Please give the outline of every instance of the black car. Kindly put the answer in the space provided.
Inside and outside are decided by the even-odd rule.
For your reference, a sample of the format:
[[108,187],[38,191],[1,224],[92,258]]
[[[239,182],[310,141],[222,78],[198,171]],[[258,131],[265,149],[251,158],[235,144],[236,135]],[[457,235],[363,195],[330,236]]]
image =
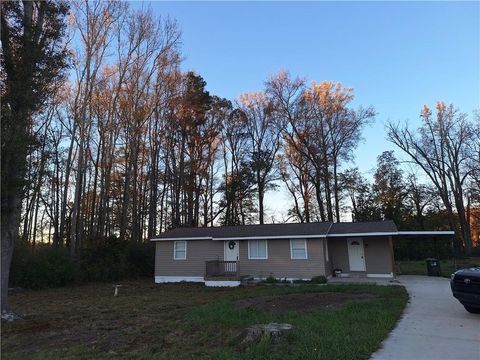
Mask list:
[[480,267],[462,269],[457,271],[451,275],[451,282],[450,282],[453,295],[465,308],[469,313],[480,313]]

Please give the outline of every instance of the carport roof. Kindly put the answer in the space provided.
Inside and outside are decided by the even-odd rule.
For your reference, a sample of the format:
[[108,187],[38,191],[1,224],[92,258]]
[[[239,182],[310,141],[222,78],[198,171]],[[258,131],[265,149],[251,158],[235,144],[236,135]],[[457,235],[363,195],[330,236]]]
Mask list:
[[398,231],[396,235],[397,238],[404,238],[420,240],[439,239],[451,238],[455,233],[454,231],[450,231],[444,230],[446,231]]
[[376,222],[348,222],[341,223],[323,222],[251,225],[213,227],[192,228],[182,227],[173,229],[163,233],[156,237],[150,240],[154,241],[185,240],[224,240],[275,239],[312,238],[367,236],[439,236],[453,235],[454,231],[398,231],[394,221],[378,221]]

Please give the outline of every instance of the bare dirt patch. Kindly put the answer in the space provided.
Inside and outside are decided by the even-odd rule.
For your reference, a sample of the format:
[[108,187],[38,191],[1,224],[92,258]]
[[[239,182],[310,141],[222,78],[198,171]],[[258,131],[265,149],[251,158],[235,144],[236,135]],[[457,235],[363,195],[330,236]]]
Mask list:
[[242,309],[251,309],[274,312],[292,311],[302,313],[310,312],[321,309],[336,309],[340,308],[347,302],[355,300],[368,300],[374,298],[373,294],[363,293],[349,293],[324,292],[320,293],[309,293],[291,294],[279,296],[271,296],[241,299],[235,302],[235,307]]

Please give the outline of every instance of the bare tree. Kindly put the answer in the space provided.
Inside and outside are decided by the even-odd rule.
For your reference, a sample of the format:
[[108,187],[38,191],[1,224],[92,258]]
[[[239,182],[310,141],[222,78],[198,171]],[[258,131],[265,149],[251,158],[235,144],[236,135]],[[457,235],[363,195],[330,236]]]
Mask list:
[[220,207],[224,212],[221,222],[225,225],[236,225],[252,223],[254,210],[253,198],[254,174],[248,163],[249,152],[248,145],[249,139],[245,124],[246,122],[245,114],[239,109],[234,109],[225,120],[222,129],[223,165],[224,171],[223,182],[220,187],[223,194]]
[[280,132],[275,123],[275,117],[273,104],[271,100],[265,97],[263,93],[247,93],[240,95],[239,100],[238,107],[243,113],[245,117],[245,123],[249,140],[251,161],[252,168],[255,174],[255,183],[257,190],[257,194],[259,209],[259,220],[260,224],[264,224],[264,200],[265,192],[271,188],[275,187],[274,182],[276,179],[275,169],[274,165],[277,153],[280,147]]
[[[125,4],[114,1],[92,1],[73,2],[72,13],[74,23],[84,46],[77,54],[74,62],[76,74],[75,94],[70,106],[73,124],[72,129],[72,141],[75,137],[77,159],[76,164],[75,187],[73,199],[70,236],[70,251],[73,256],[79,256],[78,250],[82,248],[84,220],[84,205],[83,196],[86,186],[86,170],[92,135],[93,122],[91,110],[92,106],[92,99],[99,72],[108,54],[108,49],[113,39],[113,30],[120,18],[124,14]],[[62,219],[65,219],[67,190],[65,191],[62,207]],[[70,177],[68,171],[65,176]],[[65,183],[69,183],[67,177]]]
[[314,217],[314,208],[312,204],[313,193],[314,191],[313,186],[310,181],[310,175],[312,171],[309,161],[299,152],[295,149],[300,145],[291,145],[289,141],[285,141],[279,163],[279,171],[282,179],[288,191],[293,198],[294,204],[288,215],[303,223],[309,223]]
[[311,88],[307,88],[303,80],[298,78],[292,80],[288,73],[281,72],[267,81],[267,93],[271,96],[278,111],[283,120],[281,124],[283,134],[311,164],[314,172],[309,176],[313,183],[322,221],[340,221],[340,205],[339,170],[342,160],[352,161],[352,153],[358,144],[363,127],[370,122],[375,115],[375,110],[371,107],[354,110],[348,107],[353,98],[352,88],[343,88],[340,83],[324,82],[317,84],[313,81]]
[[409,173],[407,177],[407,199],[411,202],[411,207],[414,211],[415,218],[417,225],[420,230],[425,230],[425,212],[437,197],[435,189],[429,184],[424,184],[419,181],[417,174],[413,173]]
[[457,232],[458,238],[467,251],[471,250],[472,244],[465,202],[466,196],[464,192],[465,185],[473,172],[467,165],[472,156],[471,146],[475,133],[473,125],[467,119],[466,114],[460,113],[451,105],[447,105],[442,102],[437,102],[435,118],[430,110],[426,105],[421,112],[422,126],[417,130],[413,131],[406,126],[402,127],[397,124],[389,123],[388,128],[388,139],[410,156],[412,162],[419,166],[428,177],[436,188],[439,195],[447,211],[451,228],[456,229],[457,219],[459,226]]

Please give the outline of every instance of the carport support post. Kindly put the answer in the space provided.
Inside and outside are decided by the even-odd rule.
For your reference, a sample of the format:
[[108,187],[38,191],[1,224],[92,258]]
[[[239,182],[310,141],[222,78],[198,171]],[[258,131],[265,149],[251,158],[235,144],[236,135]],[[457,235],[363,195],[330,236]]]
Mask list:
[[457,269],[456,262],[456,258],[454,242],[455,237],[453,235],[451,238],[451,244],[453,259],[454,271],[458,270]]
[[391,257],[392,267],[392,273],[395,277],[395,265],[394,254],[393,237],[391,236],[389,236],[389,241]]

